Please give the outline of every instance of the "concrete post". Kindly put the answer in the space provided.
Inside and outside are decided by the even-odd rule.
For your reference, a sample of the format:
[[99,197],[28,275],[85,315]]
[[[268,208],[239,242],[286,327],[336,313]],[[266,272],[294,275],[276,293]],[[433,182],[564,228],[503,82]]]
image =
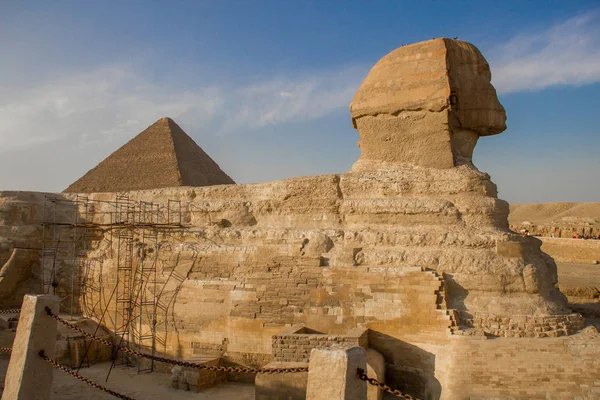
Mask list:
[[21,308],[21,312],[7,372],[2,400],[46,400],[50,398],[53,373],[53,366],[39,356],[42,349],[48,357],[54,357],[57,332],[57,321],[47,315],[44,307],[48,306],[56,314],[59,309],[59,300],[57,296],[43,295],[25,295]]
[[367,400],[367,391],[366,382],[361,380],[357,376],[357,369],[360,368],[366,371],[366,351],[361,347],[351,347],[347,345],[335,345],[325,348],[316,348],[312,350],[310,357],[306,400]]

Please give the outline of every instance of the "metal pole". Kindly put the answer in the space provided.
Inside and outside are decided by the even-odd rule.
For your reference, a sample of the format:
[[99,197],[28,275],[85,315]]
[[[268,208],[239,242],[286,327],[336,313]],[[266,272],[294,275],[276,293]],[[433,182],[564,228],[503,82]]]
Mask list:
[[[139,278],[139,292],[140,290],[138,308],[139,306],[138,341],[138,352],[141,352],[142,330],[143,309],[144,295],[143,288],[144,266],[144,257],[145,233],[145,229],[146,228],[142,227],[142,238],[140,252],[138,256],[140,260],[139,263],[140,266],[139,271],[140,271]],[[145,209],[145,203],[140,202],[140,210],[142,218],[144,217]],[[137,356],[137,371],[139,375],[141,366],[141,360],[140,356]]]
[[170,205],[171,201],[172,200],[168,199],[167,208],[167,224],[170,224],[171,220],[170,222]]
[[42,222],[42,244],[41,267],[42,287],[41,293],[45,293],[46,271],[45,265],[46,251],[45,245],[46,241],[45,237],[46,233],[46,203],[47,197],[45,194],[43,203]]
[[51,200],[51,202],[53,205],[53,237],[54,255],[54,259],[52,269],[52,282],[50,283],[53,289],[53,294],[56,294],[56,286],[54,281],[56,278],[55,279],[56,260],[59,249],[59,243],[61,242],[56,242],[56,204],[55,202]]
[[[118,318],[119,296],[119,273],[120,251],[120,241],[121,235],[119,230],[117,233],[117,266],[115,286],[115,307],[114,330],[114,342],[116,345],[118,334]],[[119,208],[119,199],[117,195],[115,202],[115,223],[118,223],[120,209]],[[116,350],[112,360],[115,360],[118,352]]]
[[78,217],[79,199],[79,195],[77,195],[75,204],[74,217],[75,223],[73,229],[73,249],[71,271],[71,288],[70,311],[70,319],[73,320],[73,313],[75,293],[75,274],[77,255],[77,233]]
[[[159,230],[158,232],[159,214],[159,206],[160,205],[156,204],[156,217],[155,224],[156,222],[155,231],[154,249],[153,272],[153,305],[151,327],[152,345],[152,356],[155,356],[156,343],[156,339],[157,297],[157,267],[158,251],[159,247],[158,242],[158,238]],[[151,363],[151,372],[153,372],[154,365],[154,361],[152,358]]]

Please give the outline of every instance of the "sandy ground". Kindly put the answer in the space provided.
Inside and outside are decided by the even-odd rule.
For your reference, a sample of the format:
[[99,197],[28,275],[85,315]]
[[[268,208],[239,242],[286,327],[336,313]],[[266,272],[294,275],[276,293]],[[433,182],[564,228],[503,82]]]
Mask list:
[[[138,375],[135,368],[129,367],[114,367],[108,382],[104,382],[111,362],[107,362],[82,369],[80,374],[110,389],[138,400],[186,400],[190,399],[197,400],[205,399],[216,400],[255,400],[254,384],[226,382],[198,393],[170,388],[170,375],[161,373],[142,373]],[[117,398],[91,387],[86,384],[59,370],[55,370],[53,383],[51,400],[71,400],[75,399],[106,400]],[[2,358],[0,362],[0,378],[3,383],[9,359]],[[384,400],[398,399],[398,397],[388,393],[384,393]]]
[[509,223],[516,224],[527,221],[537,225],[568,220],[593,220],[600,221],[600,202],[592,203],[566,203],[551,202],[547,203],[521,204],[510,204]]
[[[80,374],[110,389],[138,400],[186,400],[190,399],[197,400],[205,399],[218,400],[254,400],[254,384],[226,382],[199,393],[170,388],[170,375],[161,373],[140,373],[138,376],[136,368],[116,366],[111,373],[109,380],[105,382],[106,377],[111,362],[94,365],[89,368],[81,368]],[[113,396],[95,389],[67,374],[59,370],[55,370],[53,383],[51,400],[69,400],[78,399],[101,400],[116,399]],[[3,383],[9,359],[4,358],[0,360],[0,378]]]
[[559,279],[559,286],[571,287],[590,286],[600,288],[600,265],[590,264],[559,263],[558,263],[557,263]]

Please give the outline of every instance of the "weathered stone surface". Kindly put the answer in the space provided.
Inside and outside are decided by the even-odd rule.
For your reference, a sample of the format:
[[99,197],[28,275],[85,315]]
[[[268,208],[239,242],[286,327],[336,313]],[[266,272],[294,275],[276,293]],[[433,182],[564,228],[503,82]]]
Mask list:
[[306,400],[367,400],[367,383],[357,378],[357,368],[366,371],[366,351],[361,347],[351,347],[347,345],[333,345],[329,347],[312,349],[310,358]]
[[340,343],[352,346],[359,346],[367,349],[368,345],[368,330],[364,328],[355,328],[344,334],[327,335],[307,328],[302,325],[294,325],[273,336],[273,357],[276,362],[308,362],[312,349],[319,347],[325,347],[333,344]]
[[55,351],[57,321],[47,316],[45,307],[50,307],[54,313],[58,312],[59,299],[55,296],[41,295],[36,296],[26,295],[23,301],[17,332],[12,348],[11,357],[6,375],[4,391],[2,396],[2,400],[21,400],[25,399],[38,400],[45,400],[50,398],[53,373],[53,366],[40,357],[39,353],[43,350],[48,357],[53,358]]
[[26,268],[25,266],[34,264],[39,258],[39,251],[26,249],[15,248],[13,247],[6,262],[2,265],[2,258],[0,258],[0,298],[5,298],[4,307],[11,306],[18,304],[18,298],[22,297],[23,293],[22,289],[24,284],[26,289],[30,289],[27,284],[34,277],[32,268]]
[[449,168],[471,162],[473,150],[479,136],[497,134],[506,129],[504,108],[499,103],[492,85],[489,65],[476,47],[463,41],[447,39],[435,39],[430,41],[404,46],[391,52],[375,64],[357,92],[350,106],[353,125],[359,131],[361,156],[352,170],[376,169],[385,164],[410,165],[438,168]]
[[[227,373],[222,371],[214,371],[206,369],[202,369],[186,367],[176,366],[171,369],[171,387],[179,389],[200,392],[227,380]],[[222,366],[219,358],[212,358],[203,357],[199,358],[191,358],[186,361],[188,361],[207,366]]]
[[444,387],[441,399],[456,399],[460,400],[509,398],[524,399],[550,399],[568,400],[577,398],[586,399],[598,398],[600,370],[600,336],[587,334],[582,332],[567,339],[550,337],[542,339],[516,339],[502,338],[490,340],[456,340],[437,357],[450,358],[456,367],[448,369],[448,375],[441,379]]
[[526,291],[531,294],[539,293],[539,292],[542,287],[541,277],[542,273],[537,267],[531,264],[527,264],[523,271],[523,277],[525,284]]
[[[237,363],[263,365],[271,361],[271,337],[288,324],[300,323],[329,335],[347,332],[358,325],[425,349],[428,343],[447,343],[447,327],[461,322],[445,314],[444,308],[454,309],[474,327],[495,335],[536,336],[533,325],[497,322],[514,314],[536,316],[547,331],[565,335],[578,325],[566,318],[570,313],[564,306],[564,299],[555,297],[555,275],[539,276],[549,290],[529,294],[523,275],[526,265],[549,270],[537,240],[505,231],[507,205],[495,197],[495,188],[487,176],[465,165],[448,170],[405,168],[293,179],[267,184],[162,189],[129,193],[132,200],[154,201],[166,208],[168,198],[182,200],[182,219],[188,226],[182,231],[161,235],[157,264],[161,302],[173,304],[167,313],[159,313],[158,333],[167,337],[166,347],[160,346],[161,353],[191,356],[208,354],[227,357]],[[399,382],[408,376],[402,366],[420,369],[423,384],[434,380],[435,370],[419,358],[404,358],[392,340],[376,340],[370,345],[394,362],[389,374]],[[114,286],[117,243],[99,238],[88,244],[88,258],[101,260],[95,274],[102,272],[105,299]],[[39,212],[4,227],[25,234],[11,238],[23,242],[40,240],[28,227],[39,226]],[[110,214],[103,214],[99,204],[92,221],[99,223],[110,222]],[[174,265],[178,274],[189,278],[180,285],[168,276]],[[232,218],[226,214],[230,208],[243,211],[247,218]],[[96,304],[98,299],[94,292],[84,293],[86,305]],[[90,200],[114,200],[113,194],[91,194]],[[565,315],[561,323],[544,322],[547,316]],[[32,195],[12,193],[12,201],[22,202]],[[89,307],[84,311],[93,316],[102,312]],[[230,224],[214,224],[229,217]],[[100,275],[87,277],[97,283]],[[31,207],[41,207],[38,199]],[[469,316],[477,314],[471,324]]]

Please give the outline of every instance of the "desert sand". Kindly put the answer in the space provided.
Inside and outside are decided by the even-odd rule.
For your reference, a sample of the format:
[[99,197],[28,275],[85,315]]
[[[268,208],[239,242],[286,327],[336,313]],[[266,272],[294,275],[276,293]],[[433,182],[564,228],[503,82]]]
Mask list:
[[600,223],[600,203],[596,202],[584,202],[580,203],[566,202],[549,202],[545,203],[519,204],[510,204],[509,224],[516,225],[526,221],[536,225],[581,219],[582,220],[594,220]]
[[[203,399],[220,400],[254,400],[254,384],[227,382],[199,393],[170,388],[170,375],[161,373],[142,373],[138,375],[136,368],[116,366],[113,370],[107,383],[105,381],[107,372],[110,367],[110,362],[107,362],[80,369],[80,374],[119,393],[132,397],[138,400],[185,400],[190,399],[199,400]],[[107,400],[116,398],[111,395],[95,389],[59,370],[55,370],[53,383],[51,400],[70,400],[75,399],[98,400]],[[0,379],[4,379],[9,360],[3,357],[0,361]]]

